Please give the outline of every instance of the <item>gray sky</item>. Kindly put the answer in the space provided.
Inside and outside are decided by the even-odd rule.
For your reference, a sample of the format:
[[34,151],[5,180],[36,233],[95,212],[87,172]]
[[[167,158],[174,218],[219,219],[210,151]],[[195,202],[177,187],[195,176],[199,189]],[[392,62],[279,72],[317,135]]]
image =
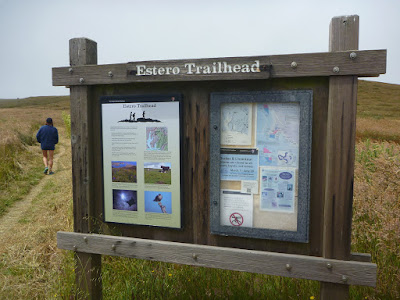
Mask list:
[[333,1],[311,0],[240,0],[205,0],[199,1],[155,0],[109,0],[0,0],[0,98],[19,98],[31,96],[60,95],[69,95],[69,90],[63,87],[52,87],[51,67],[69,66],[68,40],[77,37],[86,37],[96,41],[98,45],[98,64],[121,63],[144,60],[266,55],[321,52],[328,52],[329,26],[332,17],[356,14],[360,16],[360,50],[388,49],[387,73],[373,80],[384,82],[400,84],[400,0],[337,0]]

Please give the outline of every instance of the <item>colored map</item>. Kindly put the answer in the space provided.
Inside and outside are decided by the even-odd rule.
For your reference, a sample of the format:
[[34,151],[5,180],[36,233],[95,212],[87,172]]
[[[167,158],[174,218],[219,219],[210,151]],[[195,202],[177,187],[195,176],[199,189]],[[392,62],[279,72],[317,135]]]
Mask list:
[[167,127],[147,127],[146,130],[146,150],[167,151],[168,151],[168,140]]
[[300,107],[298,103],[263,103],[257,105],[257,146],[259,150],[259,164],[265,166],[283,166],[298,167],[299,143]]

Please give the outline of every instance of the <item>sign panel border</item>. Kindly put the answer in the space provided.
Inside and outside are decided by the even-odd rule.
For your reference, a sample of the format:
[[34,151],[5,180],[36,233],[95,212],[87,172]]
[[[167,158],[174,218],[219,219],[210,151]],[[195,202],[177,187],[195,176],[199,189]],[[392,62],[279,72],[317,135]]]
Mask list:
[[[174,185],[180,185],[177,188],[179,195],[179,210],[177,213],[173,212],[174,216],[179,218],[178,225],[164,225],[140,223],[119,221],[107,220],[105,203],[106,201],[104,175],[104,165],[102,168],[102,179],[103,199],[102,204],[103,218],[103,222],[107,223],[151,227],[175,229],[182,230],[184,222],[183,205],[184,201],[183,194],[183,180],[182,176],[183,172],[182,156],[183,152],[183,145],[182,141],[183,137],[183,106],[182,95],[177,93],[172,94],[167,93],[165,94],[149,94],[101,96],[99,102],[100,110],[100,128],[101,156],[102,166],[104,162],[104,145],[103,128],[104,130],[102,105],[107,103],[112,104],[123,104],[132,105],[142,104],[142,106],[150,105],[148,103],[166,103],[171,102],[178,103],[178,113],[177,111],[178,119],[178,132],[179,136],[178,138],[179,158],[178,156],[179,166],[178,170],[179,174],[179,183],[175,183]],[[144,113],[142,117],[141,119],[139,115],[136,120],[138,121],[142,119],[146,120]],[[137,117],[133,114],[133,121]],[[125,119],[124,122],[128,122],[128,119]],[[145,122],[149,124],[150,120]],[[173,198],[168,201],[174,201]],[[151,123],[152,124],[159,124],[157,123]],[[132,112],[130,118],[132,118]],[[175,132],[171,134],[176,134]],[[142,163],[144,164],[144,159]]]
[[[307,243],[309,238],[309,218],[311,167],[312,125],[312,104],[313,94],[312,90],[286,90],[282,91],[265,91],[233,92],[211,93],[210,102],[210,153],[212,153],[210,160],[210,211],[211,233],[220,235],[245,237]],[[220,214],[220,208],[221,202],[220,195],[221,191],[220,180],[221,116],[221,105],[224,103],[299,103],[300,109],[299,142],[298,193],[297,222],[297,229],[296,231],[261,228],[230,226],[221,225]]]

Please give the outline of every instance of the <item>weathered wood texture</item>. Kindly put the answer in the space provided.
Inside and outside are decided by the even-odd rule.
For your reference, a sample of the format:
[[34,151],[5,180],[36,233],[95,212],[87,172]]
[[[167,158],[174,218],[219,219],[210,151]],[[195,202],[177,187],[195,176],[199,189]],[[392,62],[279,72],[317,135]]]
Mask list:
[[58,248],[83,252],[126,257],[206,267],[232,270],[314,280],[322,280],[328,282],[372,286],[376,286],[376,265],[371,263],[333,260],[310,256],[293,255],[261,251],[248,250],[188,244],[123,237],[90,234],[90,235],[62,232],[57,233]]
[[[299,54],[268,56],[225,58],[218,58],[183,60],[153,61],[135,62],[124,64],[94,65],[53,68],[53,85],[58,86],[109,84],[139,82],[197,81],[224,80],[239,80],[298,77],[344,75],[375,76],[386,72],[386,50],[369,50],[367,51],[346,51],[342,52]],[[201,66],[208,65],[212,66],[214,62],[226,62],[230,64],[252,64],[256,60],[260,60],[260,72],[256,73],[202,74],[184,74],[184,64],[190,62],[196,63]],[[176,75],[136,76],[136,64],[154,67],[180,66],[181,74]],[[357,55],[353,58],[349,57],[352,52]],[[292,62],[296,62],[296,67],[292,67]]]
[[[357,87],[358,78],[354,76],[332,76],[329,83],[329,99],[327,131],[327,150],[325,183],[323,257],[345,260],[349,260],[351,256],[351,231],[353,194],[356,117]],[[333,17],[330,28],[330,51],[358,50],[359,16]],[[321,299],[348,299],[349,295],[348,287],[321,283]]]
[[[76,232],[88,233],[94,231],[92,220],[94,212],[93,187],[94,189],[93,176],[93,158],[91,154],[93,151],[93,145],[92,141],[93,131],[91,126],[92,118],[91,110],[89,105],[91,94],[91,88],[86,86],[75,86],[70,89],[71,98],[71,136],[72,158],[73,194],[74,230]],[[76,253],[76,282],[78,287],[87,292],[95,299],[101,298],[101,280],[99,276],[101,269],[101,257],[96,254],[88,254]],[[70,64],[73,66],[97,63],[97,44],[93,41],[83,38],[79,38],[70,40]]]

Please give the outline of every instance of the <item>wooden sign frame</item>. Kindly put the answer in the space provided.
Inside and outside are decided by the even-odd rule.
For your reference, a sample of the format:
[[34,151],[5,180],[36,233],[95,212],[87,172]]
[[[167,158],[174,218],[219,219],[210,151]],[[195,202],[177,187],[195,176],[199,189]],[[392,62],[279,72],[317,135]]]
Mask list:
[[[58,247],[75,251],[77,260],[76,279],[77,285],[94,299],[102,299],[101,255],[115,255],[170,262],[316,280],[321,281],[321,299],[348,299],[350,284],[376,285],[376,265],[371,263],[369,256],[351,253],[351,232],[356,110],[358,76],[377,76],[386,72],[386,50],[358,51],[359,16],[334,17],[331,22],[329,52],[240,58],[220,58],[185,61],[143,62],[109,65],[97,65],[97,44],[89,39],[81,38],[70,40],[70,67],[53,68],[53,85],[70,86],[71,100],[71,129],[73,189],[74,233],[58,232]],[[313,90],[313,105],[309,243],[298,243],[240,237],[212,235],[210,227],[210,155],[210,102],[211,93],[285,90]],[[183,148],[184,212],[187,216],[181,230],[120,225],[110,228],[101,222],[103,192],[98,187],[102,182],[101,170],[100,115],[98,101],[102,95],[139,95],[147,93],[182,93],[184,101]],[[206,72],[173,74],[173,67],[192,62]],[[157,70],[157,75],[138,76],[138,65],[147,65]],[[212,65],[231,64],[232,71],[225,73],[213,72]],[[259,60],[259,68],[253,68],[254,72],[246,72]],[[99,237],[98,232],[109,232]],[[162,249],[163,256],[156,255]],[[110,232],[119,232],[117,237]]]

